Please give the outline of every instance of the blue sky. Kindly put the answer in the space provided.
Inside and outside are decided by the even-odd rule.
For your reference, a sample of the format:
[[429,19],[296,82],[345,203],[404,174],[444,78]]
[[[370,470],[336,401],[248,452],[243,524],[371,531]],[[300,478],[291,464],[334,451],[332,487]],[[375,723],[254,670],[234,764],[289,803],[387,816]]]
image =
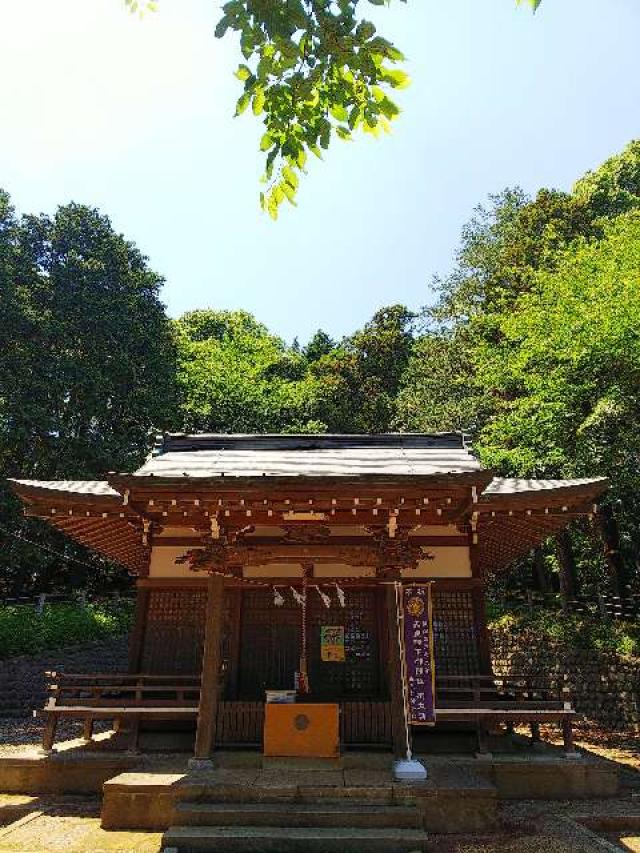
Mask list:
[[238,60],[234,38],[217,41],[212,35],[220,4],[214,0],[159,0],[160,11],[140,21],[124,12],[123,0],[0,0],[0,100],[3,130],[0,136],[0,182],[21,212],[51,211],[70,200],[97,206],[149,257],[152,266],[166,278],[163,298],[172,317],[196,307],[245,308],[289,341],[297,334],[302,343],[320,326],[337,337],[361,326],[380,305],[402,302],[415,309],[431,300],[429,281],[450,268],[462,226],[486,195],[517,183],[530,193],[545,185],[568,189],[576,178],[639,135],[640,67],[640,2],[635,0],[544,0],[535,17],[511,0],[396,0],[390,9],[367,8],[367,16],[406,53],[413,86],[397,95],[403,111],[390,137],[335,143],[323,162],[313,161],[299,193],[299,208],[285,208],[276,224],[260,211],[257,199],[263,162],[257,148],[262,126],[250,115],[232,119],[239,84],[231,74]]

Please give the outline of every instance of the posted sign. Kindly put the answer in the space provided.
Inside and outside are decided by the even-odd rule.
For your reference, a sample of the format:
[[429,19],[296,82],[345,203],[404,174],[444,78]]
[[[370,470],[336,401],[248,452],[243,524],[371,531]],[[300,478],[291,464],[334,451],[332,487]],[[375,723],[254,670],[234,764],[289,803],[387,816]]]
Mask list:
[[321,660],[324,662],[345,662],[345,631],[344,626],[321,626],[320,633]]
[[431,585],[405,587],[403,591],[404,646],[407,678],[409,714],[411,724],[435,724],[435,682],[432,627]]

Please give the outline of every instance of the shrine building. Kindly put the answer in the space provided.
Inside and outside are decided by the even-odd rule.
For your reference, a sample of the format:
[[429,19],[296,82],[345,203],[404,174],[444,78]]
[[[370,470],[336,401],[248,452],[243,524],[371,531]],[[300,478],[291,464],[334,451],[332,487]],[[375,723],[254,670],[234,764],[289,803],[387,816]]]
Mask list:
[[[143,467],[132,473],[110,473],[101,481],[11,481],[29,516],[41,518],[78,542],[127,568],[136,580],[136,603],[128,672],[101,678],[93,674],[61,676],[57,695],[48,708],[44,747],[50,753],[60,716],[81,718],[90,740],[94,719],[114,718],[135,750],[152,727],[190,734],[196,761],[209,761],[220,749],[251,748],[272,755],[331,756],[354,748],[387,750],[398,758],[411,756],[412,737],[427,738],[447,728],[478,726],[478,751],[482,752],[486,731],[498,722],[530,724],[534,735],[540,722],[557,720],[564,728],[566,750],[572,752],[570,724],[573,711],[563,698],[528,687],[526,694],[493,677],[485,611],[486,581],[577,518],[590,515],[606,486],[605,479],[527,480],[497,478],[480,466],[461,434],[319,435],[164,435]],[[407,620],[423,614],[423,622],[407,631]]]

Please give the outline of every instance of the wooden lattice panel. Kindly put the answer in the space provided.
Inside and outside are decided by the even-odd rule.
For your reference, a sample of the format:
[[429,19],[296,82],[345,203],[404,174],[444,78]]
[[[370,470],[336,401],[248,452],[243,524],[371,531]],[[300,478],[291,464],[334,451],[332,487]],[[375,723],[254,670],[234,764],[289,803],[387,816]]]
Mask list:
[[[330,702],[349,697],[374,698],[380,696],[381,687],[376,591],[349,589],[346,594],[346,608],[341,608],[334,600],[330,608],[326,608],[315,589],[308,589],[307,638],[309,673],[311,697]],[[290,593],[285,595],[285,604],[279,608],[274,605],[272,590],[243,590],[239,670],[239,697],[245,699],[262,699],[266,689],[294,689],[294,672],[298,669],[302,642],[302,612],[300,606],[293,602]],[[346,661],[339,663],[321,662],[320,631],[322,625],[345,626]]]
[[179,674],[200,674],[201,668],[207,594],[205,590],[180,590],[164,589],[151,591],[149,598],[142,657],[142,671],[146,673]]
[[276,608],[273,599],[273,591],[264,589],[243,590],[241,624],[239,672],[239,696],[244,699],[263,700],[267,689],[294,689],[294,672],[298,669],[301,644],[301,611],[299,606],[291,603],[291,595],[287,596],[285,605]]
[[392,740],[391,707],[390,702],[374,701],[348,701],[341,704],[341,738],[343,743],[353,745],[369,745],[390,744]]
[[460,591],[434,591],[434,601],[433,626],[436,675],[461,675],[476,674],[480,672],[480,657],[472,591],[458,590]]
[[[380,662],[377,611],[375,590],[350,588],[346,592],[346,608],[340,607],[332,595],[332,607],[326,608],[315,589],[308,589],[308,651],[311,691],[318,699],[377,698],[380,694]],[[345,633],[345,662],[325,662],[321,661],[320,633],[322,625],[331,626],[343,626]]]

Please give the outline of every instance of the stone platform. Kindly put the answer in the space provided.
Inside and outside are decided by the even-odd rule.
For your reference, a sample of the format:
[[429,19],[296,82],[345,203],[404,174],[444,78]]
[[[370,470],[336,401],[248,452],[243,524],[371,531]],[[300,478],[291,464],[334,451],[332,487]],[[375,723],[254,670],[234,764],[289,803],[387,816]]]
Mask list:
[[78,741],[65,744],[50,757],[42,757],[36,748],[0,758],[0,792],[25,794],[102,792],[102,827],[108,830],[165,832],[164,846],[180,850],[272,850],[311,853],[319,843],[327,850],[401,851],[426,849],[426,833],[486,833],[495,828],[498,799],[555,799],[615,796],[618,786],[616,766],[587,754],[571,761],[551,746],[540,751],[527,749],[477,758],[466,754],[421,756],[430,774],[425,783],[398,783],[392,777],[390,754],[349,752],[335,760],[266,759],[258,752],[217,752],[214,763],[205,769],[190,768],[188,753],[131,755],[111,750],[108,737],[103,744],[83,745]]
[[158,768],[158,772],[124,772],[104,784],[102,823],[104,828],[160,830],[172,826],[242,826],[336,827],[427,829],[433,833],[489,831],[495,825],[497,796],[494,784],[462,766],[441,759],[429,765],[430,777],[425,783],[404,784],[393,781],[388,756],[374,755],[345,756],[342,768],[321,769],[251,765],[252,756],[244,755],[245,766],[238,766],[238,753],[218,756],[219,766],[211,771],[180,771],[179,767]]

